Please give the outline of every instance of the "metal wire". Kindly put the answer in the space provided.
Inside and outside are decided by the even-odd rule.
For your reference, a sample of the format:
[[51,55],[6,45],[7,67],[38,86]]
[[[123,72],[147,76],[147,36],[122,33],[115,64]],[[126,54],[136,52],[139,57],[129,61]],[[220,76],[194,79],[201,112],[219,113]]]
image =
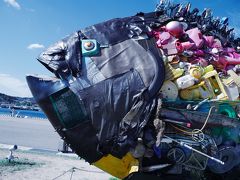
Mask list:
[[177,130],[185,134],[190,135],[191,135],[192,139],[195,141],[200,143],[200,142],[204,141],[205,137],[204,133],[203,132],[203,131],[205,128],[207,124],[213,109],[214,108],[216,107],[214,106],[212,106],[209,111],[206,119],[201,129],[194,129],[191,131],[184,130],[175,126],[171,124],[172,127]]
[[195,129],[190,132],[191,131],[187,131],[179,128],[173,125],[170,125],[173,127],[177,130],[187,134],[193,135],[191,134],[198,134],[198,133],[203,131],[205,128],[210,117],[211,113],[214,107],[215,109],[215,106],[212,106],[209,111],[208,114],[208,115],[201,129]]

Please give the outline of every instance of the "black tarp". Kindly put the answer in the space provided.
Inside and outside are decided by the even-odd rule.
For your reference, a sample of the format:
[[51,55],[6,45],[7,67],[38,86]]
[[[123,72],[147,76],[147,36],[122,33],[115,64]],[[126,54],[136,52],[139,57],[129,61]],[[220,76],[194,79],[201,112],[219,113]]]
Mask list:
[[[147,123],[156,105],[155,98],[164,80],[164,65],[160,52],[152,39],[148,37],[152,23],[158,22],[158,23],[167,21],[165,16],[161,16],[157,13],[150,13],[119,19],[115,19],[89,27],[83,30],[76,32],[52,46],[42,53],[38,59],[44,66],[56,75],[57,79],[42,79],[41,77],[27,76],[29,86],[35,98],[57,131],[76,153],[91,163],[96,161],[106,154],[111,154],[117,157],[121,158],[128,152],[130,148],[135,146],[138,138],[141,134],[143,129]],[[81,44],[83,39],[96,39],[100,46],[100,53],[87,57],[82,54]]]

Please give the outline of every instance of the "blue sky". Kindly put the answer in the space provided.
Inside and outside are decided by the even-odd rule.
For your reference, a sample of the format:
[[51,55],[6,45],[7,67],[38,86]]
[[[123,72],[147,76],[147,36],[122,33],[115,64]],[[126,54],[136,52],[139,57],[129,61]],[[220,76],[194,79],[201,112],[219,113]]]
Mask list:
[[[158,0],[86,0],[28,0],[0,0],[0,44],[1,50],[0,63],[0,92],[16,96],[31,96],[31,95],[26,85],[25,78],[26,74],[50,74],[41,64],[36,61],[36,57],[46,48],[52,44],[75,31],[93,24],[107,20],[112,18],[129,16],[141,11],[144,12],[149,12],[154,10]],[[238,28],[240,25],[240,2],[237,0],[230,0],[226,1],[222,0],[190,0],[193,7],[197,7],[201,10],[206,7],[212,9],[215,16],[227,16],[231,18],[231,25],[237,28],[235,29],[240,32]],[[184,0],[175,0],[175,2],[189,2]]]

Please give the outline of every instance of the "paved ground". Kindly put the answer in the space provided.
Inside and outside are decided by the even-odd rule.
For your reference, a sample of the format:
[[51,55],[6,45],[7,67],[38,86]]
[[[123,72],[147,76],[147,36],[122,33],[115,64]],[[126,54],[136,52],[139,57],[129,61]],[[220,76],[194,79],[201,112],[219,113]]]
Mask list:
[[16,144],[22,146],[32,147],[38,149],[43,149],[56,151],[58,147],[60,140],[60,138],[57,133],[56,133],[48,120],[41,119],[23,118],[18,118],[6,116],[0,116],[0,144]]

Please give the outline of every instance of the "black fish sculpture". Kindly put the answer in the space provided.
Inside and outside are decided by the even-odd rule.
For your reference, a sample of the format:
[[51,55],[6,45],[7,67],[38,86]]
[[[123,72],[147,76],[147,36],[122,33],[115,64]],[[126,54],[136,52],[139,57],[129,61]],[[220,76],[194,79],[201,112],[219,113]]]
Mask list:
[[55,75],[51,77],[36,75],[30,75],[26,77],[29,87],[36,101],[44,112],[55,129],[61,137],[75,153],[91,164],[120,179],[144,179],[148,177],[154,179],[193,179],[237,179],[240,174],[240,112],[239,91],[240,85],[239,76],[240,54],[238,54],[240,42],[239,38],[235,38],[233,29],[228,29],[228,19],[213,18],[211,9],[205,9],[202,14],[197,8],[191,10],[191,3],[173,5],[167,1],[161,1],[155,12],[147,13],[139,13],[134,16],[114,19],[88,27],[78,31],[56,43],[40,54],[37,60]]

